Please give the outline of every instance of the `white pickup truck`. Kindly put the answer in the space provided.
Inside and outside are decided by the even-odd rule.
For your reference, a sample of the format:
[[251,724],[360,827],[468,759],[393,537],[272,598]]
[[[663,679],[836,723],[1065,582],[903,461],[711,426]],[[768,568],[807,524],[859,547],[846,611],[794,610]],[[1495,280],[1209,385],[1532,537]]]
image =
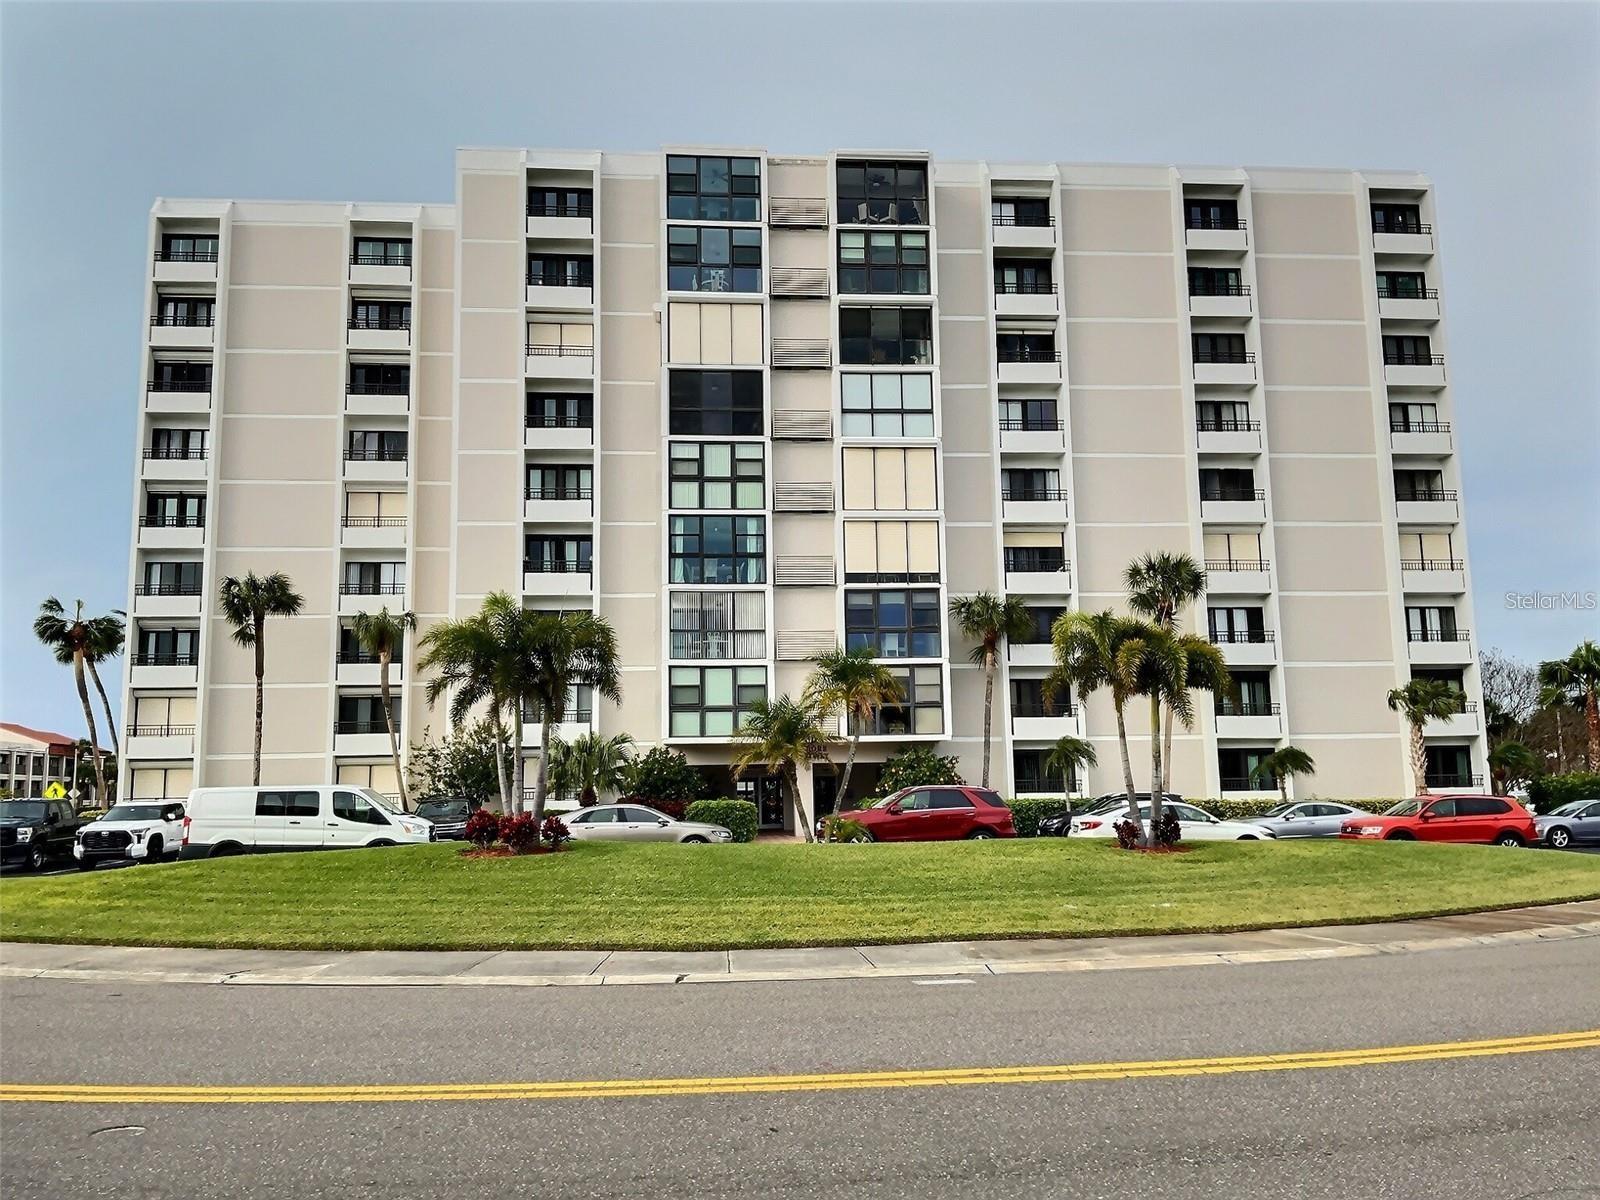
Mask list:
[[79,868],[88,869],[101,862],[131,860],[148,863],[158,862],[163,858],[176,858],[181,846],[185,808],[182,802],[167,800],[128,800],[116,804],[102,816],[77,831],[72,853]]

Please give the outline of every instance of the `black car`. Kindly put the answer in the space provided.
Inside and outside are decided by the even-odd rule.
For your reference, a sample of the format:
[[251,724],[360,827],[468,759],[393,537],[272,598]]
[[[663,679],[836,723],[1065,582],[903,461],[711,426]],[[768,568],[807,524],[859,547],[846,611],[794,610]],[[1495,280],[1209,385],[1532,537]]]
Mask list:
[[[1070,811],[1044,817],[1039,820],[1038,835],[1042,837],[1064,837],[1068,835],[1072,819],[1090,814],[1126,808],[1126,793],[1110,793],[1099,797],[1091,802],[1075,806]],[[1182,796],[1164,792],[1164,803],[1182,802]],[[1149,803],[1150,792],[1138,792],[1135,797],[1140,804]]]
[[0,864],[22,864],[33,870],[42,870],[50,860],[71,860],[76,833],[86,822],[78,816],[68,800],[24,799],[0,800]]
[[417,803],[416,815],[433,823],[433,840],[464,840],[466,823],[471,813],[481,807],[481,801],[454,797],[433,797]]

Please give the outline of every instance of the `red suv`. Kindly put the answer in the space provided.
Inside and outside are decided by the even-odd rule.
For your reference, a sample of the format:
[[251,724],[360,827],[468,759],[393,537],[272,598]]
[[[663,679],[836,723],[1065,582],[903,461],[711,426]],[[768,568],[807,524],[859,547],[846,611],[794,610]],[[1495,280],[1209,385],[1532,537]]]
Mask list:
[[996,791],[986,788],[962,786],[908,787],[874,802],[869,807],[840,814],[844,819],[858,822],[866,831],[851,840],[866,841],[983,839],[1015,836],[1012,814]]
[[1352,839],[1414,840],[1522,846],[1533,844],[1538,840],[1532,815],[1515,801],[1493,795],[1457,795],[1442,797],[1424,795],[1400,802],[1379,816],[1350,818],[1341,825],[1340,837]]

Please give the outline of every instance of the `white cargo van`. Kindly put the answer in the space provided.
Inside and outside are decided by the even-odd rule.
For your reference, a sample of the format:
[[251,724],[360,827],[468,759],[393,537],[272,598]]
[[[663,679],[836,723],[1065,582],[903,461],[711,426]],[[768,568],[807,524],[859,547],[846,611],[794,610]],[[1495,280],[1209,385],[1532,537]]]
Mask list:
[[401,812],[388,799],[370,789],[344,785],[288,786],[208,787],[192,790],[186,804],[179,857],[185,859],[249,853],[366,847],[429,842],[432,838],[432,825],[425,819]]

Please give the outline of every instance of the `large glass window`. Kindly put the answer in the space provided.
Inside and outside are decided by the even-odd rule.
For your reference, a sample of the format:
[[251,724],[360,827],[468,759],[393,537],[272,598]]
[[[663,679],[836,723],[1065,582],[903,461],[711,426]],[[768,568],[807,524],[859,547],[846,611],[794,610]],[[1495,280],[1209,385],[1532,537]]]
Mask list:
[[[1051,573],[1062,572],[1066,570],[1065,549],[1055,535],[1040,535],[1053,540],[1053,544],[1007,544],[1003,546],[1004,570],[1008,573]],[[1024,538],[1030,535],[1024,534],[1007,534],[1008,540]]]
[[137,589],[137,594],[150,596],[171,595],[191,596],[200,594],[201,588],[202,564],[198,562],[157,561],[145,563],[141,582]]
[[930,287],[928,236],[926,232],[878,231],[846,231],[839,232],[838,289],[841,294],[928,294]]
[[[337,733],[344,734],[386,733],[388,728],[381,695],[342,695],[338,698],[337,719]],[[397,695],[391,698],[390,710],[396,729],[400,728],[401,716],[401,702]]]
[[1220,432],[1254,431],[1259,425],[1251,418],[1249,401],[1211,401],[1203,400],[1196,403],[1197,429],[1201,431]]
[[995,227],[1047,227],[1053,223],[1049,208],[1049,200],[1042,198],[994,198],[991,202],[991,220]]
[[212,364],[208,362],[167,360],[159,359],[153,362],[150,390],[160,392],[209,392],[212,376]]
[[1070,780],[1064,776],[1060,768],[1047,763],[1051,753],[1048,749],[1034,748],[1018,748],[1013,751],[1014,790],[1017,794],[1034,795],[1065,795],[1069,789],[1075,792],[1078,788],[1076,775]]
[[1245,339],[1242,334],[1228,333],[1193,333],[1192,338],[1193,361],[1197,363],[1243,363],[1251,361],[1245,347]]
[[1374,233],[1392,233],[1415,234],[1423,232],[1423,226],[1420,220],[1420,207],[1415,204],[1376,203],[1371,206],[1372,225]]
[[1273,748],[1219,747],[1218,758],[1221,787],[1226,791],[1275,791],[1278,785],[1269,773],[1255,774],[1259,763],[1273,752]]
[[1056,290],[1052,278],[1050,260],[1045,258],[1032,259],[996,259],[993,270],[995,293],[1002,294],[1035,295],[1052,293]]
[[864,723],[852,715],[849,722],[850,732],[866,735],[888,735],[943,734],[942,667],[935,665],[908,667],[891,667],[890,672],[900,686],[901,700],[876,707],[871,719]]
[[[366,648],[357,636],[352,624],[340,624],[337,654],[338,662],[344,664],[374,664],[378,662],[378,656]],[[396,666],[404,664],[404,640],[394,644],[390,662]]]
[[195,528],[203,527],[205,523],[206,499],[204,493],[170,492],[148,492],[146,496],[145,510],[140,522],[147,526],[162,527]]
[[1199,472],[1199,490],[1201,499],[1211,501],[1245,501],[1264,498],[1264,490],[1256,489],[1253,468],[1202,468]]
[[413,245],[411,238],[387,237],[356,237],[351,262],[358,265],[411,266]]
[[842,434],[846,437],[933,437],[934,431],[932,376],[923,374],[854,373],[841,376]]
[[1030,333],[1017,331],[997,332],[996,344],[998,361],[1004,363],[1055,362],[1060,360],[1053,333]]
[[1463,745],[1430,745],[1425,748],[1425,781],[1428,787],[1474,787],[1479,781],[1472,775],[1470,749]]
[[695,226],[670,226],[668,230],[668,289],[673,291],[726,292],[758,292],[762,291],[761,268],[762,264],[761,233],[760,228],[744,229]]
[[1028,630],[1023,636],[1010,639],[1014,644],[1038,645],[1051,643],[1054,622],[1067,610],[1063,607],[1055,606],[1027,606],[1026,611],[1030,624]]
[[1264,623],[1264,609],[1258,605],[1242,605],[1238,606],[1213,606],[1208,608],[1208,620],[1209,640],[1216,644],[1265,643],[1268,639]]
[[193,666],[197,661],[199,630],[170,628],[164,629],[139,628],[134,663],[138,665],[167,666]]
[[1061,487],[1059,470],[1054,468],[1007,468],[1002,470],[1002,499],[1014,501],[1053,501],[1065,499],[1065,493]]
[[155,325],[174,327],[211,327],[214,323],[214,299],[206,297],[162,296],[152,321]]
[[1060,430],[1061,425],[1056,398],[1002,398],[999,403],[1000,425],[1001,430],[1036,431]]
[[1394,484],[1397,501],[1431,501],[1454,500],[1455,492],[1444,487],[1443,473],[1436,469],[1405,469],[1394,471]]
[[402,363],[380,362],[351,362],[349,369],[348,393],[355,395],[407,395],[409,390],[409,365]]
[[763,666],[744,667],[670,667],[669,672],[669,735],[673,737],[698,737],[731,736],[744,722],[754,704],[766,700],[766,672]]
[[765,505],[763,444],[754,442],[738,443],[671,443],[669,507],[683,509],[762,509]]
[[154,459],[200,460],[206,458],[208,431],[205,427],[173,427],[169,428],[153,428],[150,435],[151,441],[147,457]]
[[168,233],[163,235],[161,248],[158,254],[159,260],[173,262],[216,262],[218,258],[219,239],[217,234]]
[[591,570],[592,536],[542,535],[529,535],[525,538],[524,569],[525,573],[587,573]]
[[667,160],[667,215],[669,219],[760,221],[760,160],[752,157],[668,155]]
[[766,538],[764,517],[702,516],[675,516],[670,519],[670,581],[682,584],[758,584],[765,582]]
[[1185,202],[1186,228],[1200,230],[1229,230],[1239,228],[1237,200],[1222,198],[1188,198]]
[[1408,642],[1455,642],[1457,638],[1456,613],[1453,606],[1406,606]]
[[562,287],[593,287],[593,257],[588,255],[541,253],[528,255],[527,282],[529,286]]
[[847,583],[876,583],[897,584],[938,582],[940,567],[938,525],[935,521],[847,520],[844,525],[845,578]]
[[1054,716],[1072,716],[1077,712],[1068,688],[1053,690],[1046,688],[1046,679],[1013,677],[1010,682],[1010,703],[1012,716],[1030,718]]
[[703,660],[728,659],[757,659],[765,657],[765,596],[759,592],[731,592],[696,591],[670,593],[670,657],[674,659]]
[[593,396],[589,393],[529,393],[526,398],[526,424],[528,428],[593,428]]
[[1229,296],[1240,296],[1248,294],[1242,282],[1241,272],[1238,268],[1190,267],[1188,271],[1189,295],[1204,297]]
[[1216,715],[1259,716],[1271,715],[1278,710],[1271,697],[1270,672],[1266,671],[1231,671],[1237,695],[1233,697],[1217,692],[1214,697]]
[[584,188],[530,186],[527,191],[527,215],[538,217],[573,217],[590,218],[593,214],[593,190]]
[[928,188],[928,171],[926,162],[862,161],[839,161],[836,172],[837,220],[839,224],[882,224],[925,225],[929,223]]
[[941,653],[941,605],[937,590],[895,590],[849,591],[845,593],[846,649],[867,648],[878,658],[938,658]]
[[403,430],[355,430],[348,433],[347,438],[346,459],[354,461],[372,461],[395,462],[406,461],[409,435]]
[[361,330],[409,330],[411,321],[411,305],[409,301],[386,301],[359,299],[352,301],[350,328]]
[[347,594],[370,595],[388,595],[401,594],[405,591],[406,570],[404,561],[363,562],[345,562],[341,592]]
[[589,465],[571,464],[528,464],[526,472],[526,498],[532,500],[568,501],[593,499],[592,469]]
[[846,510],[911,511],[932,510],[938,507],[937,475],[934,449],[930,447],[888,447],[848,446],[843,449],[843,505]]
[[1402,299],[1412,299],[1435,298],[1437,293],[1430,295],[1424,272],[1394,271],[1379,271],[1377,275],[1377,294],[1379,298]]
[[1443,359],[1436,360],[1431,351],[1431,339],[1425,335],[1385,335],[1382,340],[1383,358],[1385,365],[1429,365]]
[[891,365],[932,365],[932,314],[929,308],[842,308],[839,313],[841,363],[850,364]]
[[672,370],[669,381],[669,432],[678,435],[709,435],[760,436],[764,432],[762,378],[758,371],[688,371]]

